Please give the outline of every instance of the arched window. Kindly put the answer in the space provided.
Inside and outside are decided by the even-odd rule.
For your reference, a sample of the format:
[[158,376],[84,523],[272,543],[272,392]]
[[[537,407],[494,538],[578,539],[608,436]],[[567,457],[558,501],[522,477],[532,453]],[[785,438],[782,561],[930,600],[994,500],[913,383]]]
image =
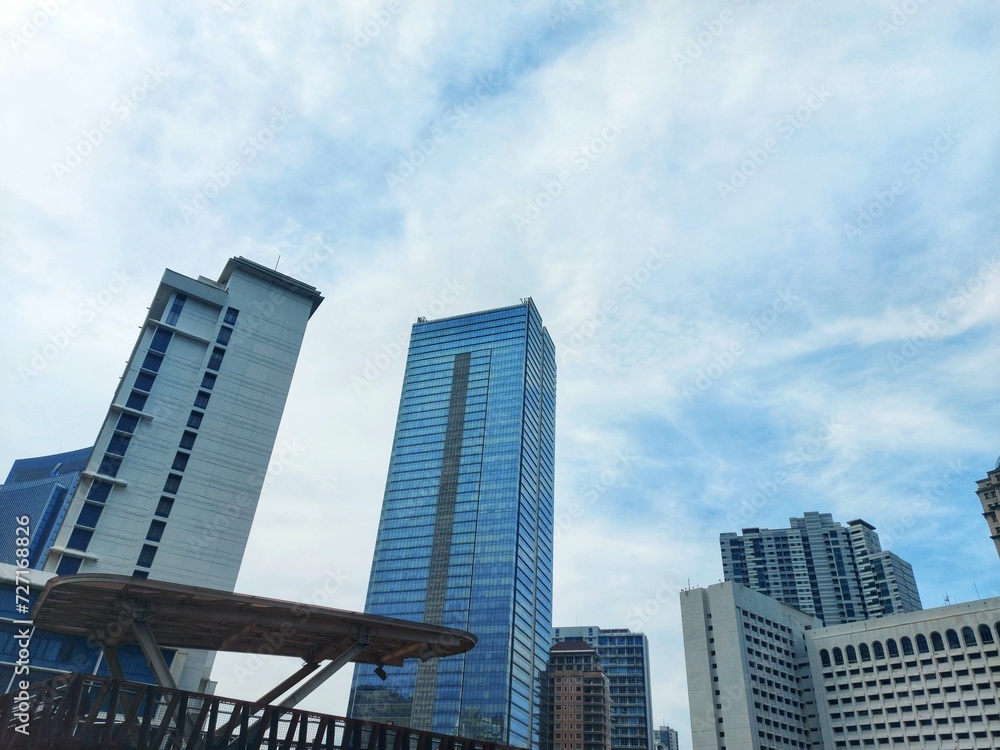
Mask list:
[[960,644],[957,632],[952,629],[946,630],[946,637],[949,649],[960,649]]
[[848,645],[845,650],[848,663],[857,663],[857,654],[855,649],[853,645]]
[[833,650],[833,655],[835,665],[843,665],[844,663],[843,653],[839,647],[835,647]]
[[827,649],[823,649],[820,651],[820,655],[822,666],[826,667],[830,667],[831,663],[829,651]]
[[944,650],[944,647],[941,635],[935,631],[931,633],[931,640],[933,648],[935,652]]
[[984,624],[979,626],[979,634],[980,640],[982,644],[992,644],[995,642],[991,631],[989,626]]
[[914,655],[914,651],[911,639],[905,636],[900,639],[900,647],[904,656]]
[[873,641],[872,647],[875,659],[885,659],[885,654],[881,642],[877,641]]
[[887,639],[886,643],[886,647],[888,654],[890,658],[899,658],[899,652],[896,643],[894,639]]
[[966,646],[974,648],[978,646],[974,631],[971,627],[967,626],[962,628],[962,638]]
[[859,646],[860,657],[862,661],[871,661],[871,654],[868,645],[865,643],[861,643]]
[[925,653],[929,653],[928,645],[926,637],[922,634],[918,634],[916,637],[916,641],[918,652],[922,654]]

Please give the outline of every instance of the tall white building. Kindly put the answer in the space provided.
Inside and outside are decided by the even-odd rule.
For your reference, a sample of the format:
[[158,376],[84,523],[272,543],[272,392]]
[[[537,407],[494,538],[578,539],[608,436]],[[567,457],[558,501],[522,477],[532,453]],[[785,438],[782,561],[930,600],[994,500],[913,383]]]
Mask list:
[[680,593],[683,638],[694,750],[765,750],[819,748],[819,725],[804,639],[808,630],[822,626],[821,620],[738,584],[727,582],[711,586],[685,590]]
[[[165,271],[62,524],[43,568],[54,573],[115,573],[233,591],[307,323],[323,299],[313,287],[242,258],[231,258],[217,281]],[[178,655],[174,663],[182,690],[205,687],[211,658],[205,654]]]

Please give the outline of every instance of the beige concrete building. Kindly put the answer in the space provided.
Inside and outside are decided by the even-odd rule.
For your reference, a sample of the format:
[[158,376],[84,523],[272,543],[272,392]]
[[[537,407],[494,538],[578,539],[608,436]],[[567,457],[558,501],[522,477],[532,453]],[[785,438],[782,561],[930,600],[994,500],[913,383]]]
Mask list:
[[1000,598],[992,598],[877,619],[816,629],[805,633],[824,749],[877,747],[968,750],[1000,747],[1000,651]]
[[567,641],[554,644],[550,652],[548,691],[550,698],[549,725],[547,735],[547,747],[551,750],[611,750],[611,704],[609,680],[601,664],[596,650],[583,641]]
[[693,750],[814,750],[819,747],[819,727],[805,641],[808,630],[821,627],[823,621],[734,582],[728,582],[682,591],[680,597]]

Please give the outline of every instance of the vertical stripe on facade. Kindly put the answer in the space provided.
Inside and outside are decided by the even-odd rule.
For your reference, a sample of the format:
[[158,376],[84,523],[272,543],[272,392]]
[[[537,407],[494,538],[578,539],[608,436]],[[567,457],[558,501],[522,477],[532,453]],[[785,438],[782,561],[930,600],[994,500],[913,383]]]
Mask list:
[[[452,536],[458,485],[463,431],[464,427],[471,357],[468,351],[456,355],[454,360],[441,472],[439,482],[424,617],[424,623],[442,625],[443,619],[449,564],[451,556]],[[438,659],[432,659],[418,665],[413,699],[412,718],[414,726],[431,726],[437,681]]]

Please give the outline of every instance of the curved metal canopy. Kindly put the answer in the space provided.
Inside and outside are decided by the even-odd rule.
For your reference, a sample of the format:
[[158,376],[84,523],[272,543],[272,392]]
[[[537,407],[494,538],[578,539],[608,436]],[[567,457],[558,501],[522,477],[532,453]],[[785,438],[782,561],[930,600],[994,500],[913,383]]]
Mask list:
[[35,626],[47,630],[92,638],[106,648],[126,643],[140,643],[134,624],[144,624],[160,647],[285,655],[316,663],[339,656],[358,643],[368,644],[350,661],[399,667],[405,658],[425,659],[464,653],[476,645],[477,637],[466,631],[398,619],[172,583],[106,574],[76,574],[51,578],[37,599],[31,615]]

